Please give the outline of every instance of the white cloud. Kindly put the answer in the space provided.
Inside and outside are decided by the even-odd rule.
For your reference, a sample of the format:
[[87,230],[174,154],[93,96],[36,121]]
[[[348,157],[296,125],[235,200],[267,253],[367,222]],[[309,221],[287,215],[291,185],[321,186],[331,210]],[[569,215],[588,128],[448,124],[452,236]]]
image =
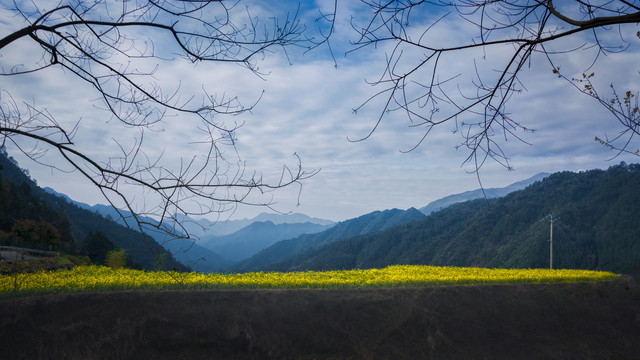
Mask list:
[[[312,216],[341,220],[372,211],[395,207],[419,207],[446,195],[479,187],[476,177],[467,173],[463,161],[469,155],[464,148],[455,150],[462,140],[460,134],[452,134],[453,124],[447,124],[435,130],[420,147],[407,154],[400,153],[416,144],[422,137],[422,128],[410,128],[407,120],[399,111],[385,118],[371,138],[361,142],[348,141],[366,136],[375,124],[382,107],[379,99],[353,115],[352,111],[380,89],[365,84],[364,79],[373,80],[384,70],[384,48],[353,53],[346,58],[336,52],[339,67],[335,70],[333,61],[322,48],[306,54],[291,52],[292,67],[282,54],[269,54],[259,67],[268,74],[265,81],[237,65],[190,63],[179,61],[161,64],[156,78],[170,90],[181,85],[181,100],[194,96],[198,102],[204,88],[207,93],[239,98],[243,104],[250,104],[263,96],[253,111],[240,116],[216,118],[228,124],[245,123],[236,133],[239,157],[246,161],[248,171],[256,171],[277,180],[284,164],[295,166],[294,152],[300,155],[306,169],[323,169],[319,174],[305,182],[298,208],[298,187],[273,194],[280,211],[300,211]],[[509,172],[498,164],[489,161],[480,172],[484,187],[504,186],[544,171],[579,170],[612,165],[607,160],[612,154],[592,139],[618,129],[618,124],[597,104],[554,76],[544,58],[536,55],[530,69],[525,69],[521,77],[527,91],[513,97],[508,107],[512,116],[526,126],[535,129],[535,133],[518,133],[530,146],[513,138],[499,141],[517,171]],[[139,136],[138,132],[115,127],[108,114],[96,110],[93,93],[87,85],[52,69],[22,79],[6,78],[3,85],[25,98],[32,98],[47,108],[61,121],[72,123],[83,118],[77,139],[79,148],[107,159],[114,152],[112,137],[120,139],[125,146],[131,146]],[[167,164],[178,164],[180,156],[189,159],[203,149],[193,142],[202,137],[194,122],[179,115],[174,114],[152,131],[145,132],[146,152],[153,158],[163,152]],[[626,89],[637,84],[637,56],[640,51],[636,40],[626,53],[601,58],[596,69],[598,84],[607,90],[608,82],[613,82]],[[76,183],[77,175],[64,175],[21,161],[42,185],[52,187],[78,200],[92,203],[99,200],[89,183]],[[459,82],[466,82],[473,77],[473,56],[456,56],[447,61],[447,72],[452,75],[462,73]],[[582,73],[589,65],[589,57],[582,51],[554,57],[568,73]],[[434,35],[442,33],[464,40],[473,29],[460,27],[459,19],[449,18],[433,30]],[[343,51],[347,46],[344,40],[352,38],[347,18],[342,16],[338,24],[334,48]],[[487,60],[479,60],[480,67],[489,70],[501,65],[494,61],[510,49],[505,47],[487,55]],[[260,208],[240,208],[234,217],[245,217],[265,210]],[[314,17],[315,9],[303,8],[305,19]],[[251,11],[255,15],[271,10],[265,6]],[[638,161],[635,157],[623,156],[614,161]],[[3,65],[11,59],[3,54]],[[346,15],[350,10],[341,8],[341,14]],[[467,83],[462,91],[472,91]]]

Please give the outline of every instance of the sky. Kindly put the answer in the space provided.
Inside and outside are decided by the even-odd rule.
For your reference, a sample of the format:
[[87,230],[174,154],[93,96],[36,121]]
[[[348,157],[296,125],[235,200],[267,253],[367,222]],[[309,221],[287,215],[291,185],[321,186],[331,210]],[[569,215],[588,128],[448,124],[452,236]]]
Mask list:
[[[350,42],[357,38],[349,23],[352,15],[355,21],[362,21],[366,15],[355,1],[339,2],[335,32],[331,40],[332,57],[326,44],[308,52],[293,48],[285,53],[277,49],[257,59],[262,76],[257,76],[240,65],[191,63],[172,56],[160,39],[154,44],[161,59],[152,59],[136,64],[142,68],[157,69],[152,78],[169,91],[179,88],[181,100],[206,93],[228,98],[236,97],[245,105],[255,104],[251,111],[237,116],[221,116],[215,119],[228,124],[243,124],[235,133],[236,149],[228,149],[227,157],[240,159],[247,174],[255,172],[276,183],[284,166],[295,168],[297,153],[305,170],[319,172],[299,185],[265,195],[275,209],[283,213],[294,212],[335,221],[347,220],[380,209],[422,207],[445,196],[479,188],[503,187],[543,172],[579,171],[612,166],[622,161],[638,162],[637,155],[616,155],[593,138],[614,135],[622,129],[619,123],[599,104],[554,75],[548,61],[541,54],[535,54],[520,76],[523,91],[513,96],[508,105],[510,116],[535,132],[518,132],[520,138],[495,136],[514,170],[488,160],[476,175],[472,164],[464,163],[469,154],[464,147],[456,149],[463,139],[452,123],[444,124],[433,131],[420,146],[407,153],[424,135],[422,127],[412,127],[406,116],[396,112],[389,114],[365,141],[352,141],[366,137],[374,127],[384,105],[380,98],[359,107],[381,89],[366,82],[379,78],[385,68],[385,56],[391,49],[384,45],[352,52]],[[2,101],[4,107],[10,99],[44,109],[65,126],[77,125],[75,146],[105,161],[136,144],[142,136],[138,130],[120,126],[105,111],[97,95],[89,85],[56,68],[50,68],[36,73],[2,78]],[[593,67],[594,49],[589,47],[567,53],[563,51],[591,41],[586,34],[568,38],[549,46],[555,64],[567,75],[576,76],[587,70],[595,72],[594,83],[599,92],[608,95],[612,83],[619,89],[638,89],[640,41],[635,35],[638,26],[629,24],[626,51],[601,57]],[[188,122],[178,115],[169,113],[165,119],[144,134],[144,152],[152,159],[162,155],[163,166],[174,167],[206,151],[197,124]],[[47,186],[76,200],[90,204],[106,202],[91,183],[74,173],[55,170],[27,159],[11,144],[8,150],[41,186]],[[476,68],[490,76],[503,62],[510,49],[506,47],[487,53],[472,52],[448,59],[442,74],[459,75],[451,85],[464,92],[470,91]],[[254,2],[246,3],[252,17],[267,22],[270,17],[296,13],[312,33],[320,10],[332,6],[333,1],[304,2],[301,6],[292,1]],[[0,50],[0,64],[5,71],[19,63],[25,67],[43,60],[39,49],[26,39]],[[429,34],[442,44],[474,38],[473,26],[453,15],[443,19]],[[221,218],[247,218],[269,210],[262,207],[241,206]],[[22,26],[18,18],[0,15],[0,38]],[[436,9],[424,13],[424,20],[411,23],[410,31],[418,31],[438,17]],[[53,151],[40,158],[41,162],[69,169]],[[241,23],[246,11],[242,2],[237,15]],[[408,52],[405,59],[418,59],[424,54]],[[145,194],[134,194],[135,201],[146,202]]]

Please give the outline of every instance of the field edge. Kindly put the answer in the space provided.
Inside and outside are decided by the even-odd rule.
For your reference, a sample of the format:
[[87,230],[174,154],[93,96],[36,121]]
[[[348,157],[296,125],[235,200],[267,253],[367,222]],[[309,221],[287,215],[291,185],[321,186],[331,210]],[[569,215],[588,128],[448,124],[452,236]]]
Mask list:
[[199,359],[222,358],[250,359],[259,358],[362,358],[447,358],[451,359],[510,358],[528,359],[545,358],[632,358],[640,352],[640,292],[638,284],[626,275],[618,279],[598,282],[556,283],[501,285],[472,285],[374,289],[294,289],[129,291],[48,295],[0,300],[0,358],[114,358]]

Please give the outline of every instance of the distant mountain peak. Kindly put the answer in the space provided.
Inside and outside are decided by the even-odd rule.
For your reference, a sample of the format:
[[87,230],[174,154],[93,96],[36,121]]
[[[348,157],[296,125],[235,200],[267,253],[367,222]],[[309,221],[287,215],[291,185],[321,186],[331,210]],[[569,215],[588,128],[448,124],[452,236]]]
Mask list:
[[521,190],[534,183],[542,180],[550,175],[550,173],[542,172],[527,179],[520,181],[514,183],[502,188],[490,188],[473,190],[451,195],[445,197],[434,201],[425,206],[418,210],[427,215],[457,203],[473,200],[485,197],[489,199],[502,197],[507,195],[512,192]]
[[297,223],[313,223],[323,225],[330,225],[335,222],[329,220],[310,217],[307,215],[300,213],[279,214],[273,213],[264,213],[264,212],[251,219],[252,222],[264,222],[269,221],[277,225],[279,224],[288,223],[292,224]]

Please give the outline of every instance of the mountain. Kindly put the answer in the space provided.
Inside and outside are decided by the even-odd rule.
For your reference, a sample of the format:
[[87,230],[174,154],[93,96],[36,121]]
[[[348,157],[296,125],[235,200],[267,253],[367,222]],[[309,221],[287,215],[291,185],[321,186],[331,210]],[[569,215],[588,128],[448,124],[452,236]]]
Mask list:
[[265,222],[269,221],[276,225],[281,224],[311,223],[314,224],[324,225],[326,226],[335,224],[335,222],[329,220],[312,217],[300,213],[282,214],[266,213],[262,213],[250,220],[253,222]]
[[114,221],[94,212],[81,208],[74,202],[70,202],[67,197],[60,197],[43,190],[20,168],[15,160],[8,156],[3,149],[0,153],[0,161],[2,189],[9,189],[6,197],[2,199],[2,205],[8,205],[8,209],[0,205],[0,230],[8,232],[17,220],[32,220],[38,222],[46,221],[54,226],[62,235],[63,242],[70,242],[69,246],[63,246],[62,250],[74,254],[93,233],[102,232],[115,245],[125,250],[131,266],[152,270],[157,268],[156,256],[163,259],[165,268],[185,271],[189,269],[176,261],[174,257],[157,243],[154,239],[119,224]]
[[277,242],[282,240],[294,238],[303,234],[314,234],[325,230],[332,225],[321,225],[308,222],[302,223],[283,223],[275,224],[270,221],[257,221],[231,234],[219,237],[215,236],[204,237],[198,242],[203,246],[229,260],[234,261],[238,261],[246,259]]
[[[46,186],[43,190],[58,197],[63,198],[69,202],[74,204],[79,207],[86,210],[97,213],[108,219],[112,219],[120,224],[125,225],[121,215],[128,219],[132,217],[131,212],[124,210],[120,210],[120,214],[115,208],[110,205],[99,204],[91,205],[76,201],[64,194],[58,192]],[[209,230],[218,223],[205,219],[195,220],[185,216],[180,216],[181,225],[185,228],[190,235],[197,237],[204,235]],[[154,219],[143,216],[143,220],[152,223],[157,223]]]
[[434,213],[420,221],[389,229],[385,231],[353,237],[315,249],[310,249],[287,259],[278,269],[285,271],[315,269],[344,269],[381,267],[392,264],[418,264],[512,268],[544,268],[549,266],[549,223],[543,220],[551,211],[558,220],[553,223],[554,268],[574,268],[604,270],[640,276],[640,216],[640,165],[621,164],[605,170],[593,170],[579,173],[563,172],[554,174],[541,181],[501,198],[487,200],[481,199],[453,205]]
[[328,244],[355,236],[378,231],[425,218],[423,214],[414,208],[405,210],[394,209],[374,212],[352,219],[341,222],[320,233],[303,235],[293,239],[281,241],[261,251],[252,257],[232,267],[233,271],[250,271],[272,269],[279,269],[278,263],[291,256],[308,249],[315,249]]
[[498,188],[478,189],[457,194],[447,196],[432,202],[418,210],[427,215],[447,207],[454,204],[476,199],[484,198],[491,199],[505,196],[512,192],[523,189],[534,183],[542,180],[550,175],[549,173],[540,173],[530,178],[514,183],[503,188]]
[[309,223],[327,226],[335,224],[333,221],[312,217],[299,213],[284,214],[262,213],[251,219],[221,220],[214,222],[204,219],[198,220],[188,219],[188,230],[192,233],[200,237],[207,236],[223,236],[231,234],[237,231],[256,222],[271,222],[276,225],[283,224],[292,224]]
[[[195,219],[182,215],[178,215],[181,226],[183,226],[191,236],[198,238],[205,236],[222,236],[231,234],[239,230],[256,222],[264,222],[269,221],[275,224],[288,224],[309,223],[327,226],[335,224],[335,222],[329,220],[312,217],[299,213],[284,214],[262,213],[251,219],[227,220],[214,221],[207,219]],[[91,205],[73,200],[65,194],[59,193],[49,187],[45,187],[44,190],[49,193],[65,199],[81,208],[98,213],[105,217],[109,217],[119,222],[122,222],[118,213],[112,206],[101,204]],[[129,211],[121,211],[126,217],[130,216]],[[152,218],[143,218],[147,221],[154,222]]]
[[[196,220],[186,216],[180,216],[180,225],[188,231],[192,239],[167,239],[166,234],[150,232],[148,234],[170,251],[177,260],[189,266],[194,270],[205,273],[222,271],[238,261],[247,258],[273,243],[285,239],[293,238],[306,233],[311,234],[325,230],[335,223],[331,221],[312,217],[300,213],[286,214],[276,214],[262,213],[252,219],[232,220],[216,222],[205,219]],[[123,225],[125,224],[119,213],[112,206],[100,204],[92,205],[74,201],[69,197],[50,188],[44,188],[46,192],[65,199],[81,208],[94,212]],[[126,218],[132,217],[129,211],[120,211]],[[155,219],[143,218],[148,222],[155,223]]]

